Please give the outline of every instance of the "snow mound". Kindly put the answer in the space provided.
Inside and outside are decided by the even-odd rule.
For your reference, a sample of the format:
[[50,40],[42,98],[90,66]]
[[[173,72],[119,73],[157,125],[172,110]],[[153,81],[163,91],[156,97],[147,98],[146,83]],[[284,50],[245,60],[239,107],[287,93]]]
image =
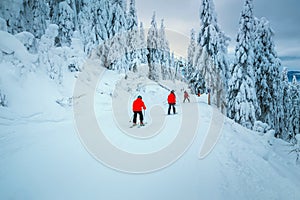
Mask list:
[[8,54],[12,54],[19,60],[24,64],[29,64],[33,63],[37,61],[37,56],[29,53],[26,48],[15,36],[10,34],[10,33],[4,31],[0,31],[0,49],[3,53]]

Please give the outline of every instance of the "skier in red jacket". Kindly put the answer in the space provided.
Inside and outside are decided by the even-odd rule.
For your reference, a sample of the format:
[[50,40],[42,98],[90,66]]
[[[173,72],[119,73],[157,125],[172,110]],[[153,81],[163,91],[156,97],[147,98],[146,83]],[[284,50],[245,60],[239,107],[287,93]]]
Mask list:
[[170,115],[171,107],[173,108],[173,114],[176,114],[175,103],[176,105],[176,97],[173,89],[168,96],[168,102],[169,106],[168,111],[168,115]]
[[136,100],[134,100],[132,107],[134,113],[133,120],[133,126],[136,125],[137,118],[137,114],[139,114],[140,124],[142,126],[144,125],[143,120],[143,116],[142,109],[146,110],[146,107],[143,101],[141,96],[139,95]]

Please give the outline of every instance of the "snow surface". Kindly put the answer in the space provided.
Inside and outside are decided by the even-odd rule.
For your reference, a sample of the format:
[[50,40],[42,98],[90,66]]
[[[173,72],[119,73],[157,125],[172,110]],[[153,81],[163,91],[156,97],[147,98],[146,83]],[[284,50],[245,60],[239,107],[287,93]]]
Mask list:
[[[183,91],[186,87],[184,83],[164,81],[162,84],[175,90],[178,100],[177,107],[178,115],[166,116],[166,99],[169,92],[157,84],[145,78],[145,72],[143,68],[136,74],[129,73],[126,80],[122,74],[106,70],[104,77],[99,81],[94,97],[94,111],[98,120],[105,135],[114,145],[127,151],[147,153],[159,149],[168,144],[173,140],[182,120],[181,112],[184,106],[188,107],[196,105],[199,111],[199,116],[195,116],[196,111],[188,113],[191,118],[199,118],[197,133],[190,147],[176,162],[169,166],[151,173],[137,174],[125,173],[110,168],[95,159],[86,149],[79,136],[74,119],[72,107],[68,103],[59,105],[56,100],[67,99],[71,97],[76,79],[72,73],[64,75],[64,84],[59,86],[55,82],[50,80],[43,70],[28,73],[20,77],[12,63],[1,61],[0,66],[0,87],[8,99],[8,107],[0,107],[0,199],[45,199],[107,199],[111,200],[120,199],[142,200],[153,199],[161,200],[170,199],[174,200],[225,199],[300,199],[300,173],[299,166],[295,162],[295,155],[290,152],[293,147],[269,134],[262,135],[244,128],[228,119],[225,118],[220,138],[211,153],[203,159],[199,159],[199,153],[209,128],[213,121],[213,107],[207,105],[207,96],[193,97],[192,103],[182,103]],[[132,96],[124,107],[129,109],[117,118],[129,126],[131,101],[138,94],[142,95],[147,107],[145,120],[148,122],[147,126],[136,130],[142,134],[151,124],[154,116],[164,121],[163,127],[155,127],[162,131],[158,135],[140,140],[123,133],[124,128],[120,128],[114,119],[113,100],[116,96],[116,91],[120,94],[128,93]],[[11,49],[17,53],[19,59],[28,62],[32,62],[31,57],[22,48],[18,52],[15,47],[20,44],[15,41],[10,45],[1,39],[1,48]],[[149,112],[154,105],[162,107],[158,114]],[[97,64],[98,60],[92,60],[88,62]]]

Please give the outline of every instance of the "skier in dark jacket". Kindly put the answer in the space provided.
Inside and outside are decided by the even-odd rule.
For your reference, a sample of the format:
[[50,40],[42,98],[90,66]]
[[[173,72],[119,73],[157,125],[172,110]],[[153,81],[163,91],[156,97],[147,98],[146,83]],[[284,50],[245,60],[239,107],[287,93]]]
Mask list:
[[142,111],[143,109],[146,110],[146,107],[143,101],[141,96],[139,95],[135,101],[133,102],[132,109],[134,113],[133,120],[133,126],[136,125],[137,118],[137,114],[139,114],[140,124],[142,126],[144,125],[143,120],[143,115]]
[[170,115],[171,107],[173,108],[173,114],[176,114],[175,103],[176,105],[176,97],[173,89],[168,96],[168,102],[169,106],[168,111],[168,115]]

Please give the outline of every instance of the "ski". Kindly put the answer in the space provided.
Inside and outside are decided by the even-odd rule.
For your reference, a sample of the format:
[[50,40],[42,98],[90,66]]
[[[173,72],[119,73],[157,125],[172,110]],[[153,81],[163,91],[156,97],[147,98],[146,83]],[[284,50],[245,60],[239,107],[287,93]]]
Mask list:
[[132,125],[128,128],[132,128],[138,126],[138,124],[133,124],[135,125]]
[[135,127],[139,128],[144,127],[147,123],[146,121],[143,125],[139,124],[132,125],[128,128],[134,128]]
[[137,128],[141,128],[145,126],[147,123],[148,122],[144,122],[142,126],[140,123],[137,127]]

